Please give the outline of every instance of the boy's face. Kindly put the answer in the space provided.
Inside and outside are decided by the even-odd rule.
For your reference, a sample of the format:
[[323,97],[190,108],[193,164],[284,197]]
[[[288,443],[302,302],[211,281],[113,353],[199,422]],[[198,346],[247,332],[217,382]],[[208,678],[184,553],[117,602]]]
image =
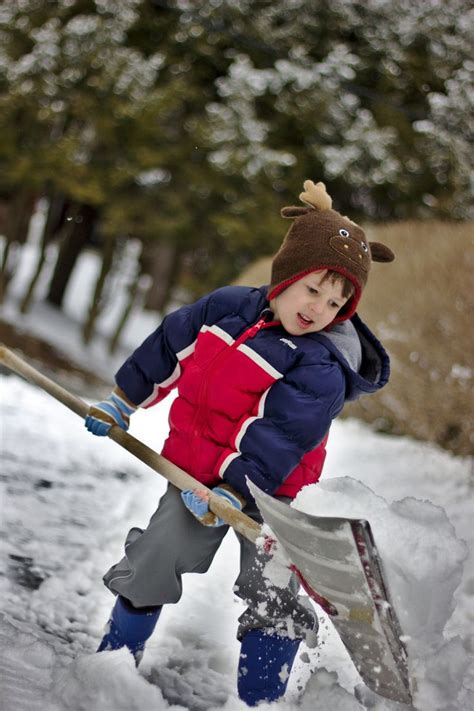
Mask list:
[[292,284],[270,302],[270,306],[275,314],[275,318],[280,321],[287,332],[294,336],[317,332],[323,329],[333,321],[339,311],[348,299],[342,295],[343,285],[340,281],[332,282],[331,280],[323,281],[328,270],[322,270],[308,274]]

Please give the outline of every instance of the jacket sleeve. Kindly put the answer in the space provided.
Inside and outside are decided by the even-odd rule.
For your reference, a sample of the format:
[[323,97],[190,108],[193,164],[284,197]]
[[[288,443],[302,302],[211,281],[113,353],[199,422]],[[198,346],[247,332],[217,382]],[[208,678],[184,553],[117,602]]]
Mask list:
[[209,294],[192,304],[181,308],[166,316],[158,328],[137,348],[116,373],[115,380],[131,402],[140,407],[149,407],[159,402],[177,385],[182,372],[182,363],[193,353],[198,334],[204,324],[212,325],[223,315],[237,308],[244,291],[241,287],[224,287]]
[[332,421],[343,408],[345,396],[345,377],[339,365],[334,363],[302,365],[295,368],[269,388],[260,401],[257,415],[248,418],[240,423],[228,449],[218,461],[219,476],[247,498],[252,499],[246,483],[246,476],[266,493],[273,494],[291,473],[306,453],[314,449],[325,437]]

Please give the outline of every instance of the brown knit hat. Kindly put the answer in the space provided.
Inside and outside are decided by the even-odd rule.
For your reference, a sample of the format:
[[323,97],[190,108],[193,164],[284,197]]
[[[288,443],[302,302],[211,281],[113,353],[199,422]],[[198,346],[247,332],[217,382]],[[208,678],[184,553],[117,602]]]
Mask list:
[[368,242],[362,228],[336,211],[332,209],[332,200],[326,191],[325,185],[321,182],[314,184],[310,179],[304,182],[304,191],[299,197],[306,207],[286,207],[282,209],[281,216],[295,219],[272,263],[271,285],[268,294],[269,301],[274,298],[291,284],[311,272],[326,269],[335,271],[345,276],[354,284],[355,292],[341,310],[333,323],[350,318],[355,312],[368,277],[371,261],[384,262],[391,262],[394,258],[392,251],[384,245],[376,242]]

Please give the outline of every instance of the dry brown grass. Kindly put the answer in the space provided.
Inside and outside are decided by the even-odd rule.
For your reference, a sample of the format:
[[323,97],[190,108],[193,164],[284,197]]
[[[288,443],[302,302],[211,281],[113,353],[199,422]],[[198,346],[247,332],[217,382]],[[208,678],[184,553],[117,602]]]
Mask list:
[[[420,439],[432,441],[457,454],[465,455],[474,453],[473,401],[474,335],[472,316],[474,312],[474,223],[426,222],[413,221],[365,228],[370,240],[386,243],[396,254],[396,261],[390,265],[374,264],[359,310],[361,316],[381,339],[389,352],[392,362],[392,375],[389,385],[378,394],[347,405],[343,414],[360,418],[372,424],[379,430],[396,434],[407,434]],[[260,259],[240,276],[236,283],[254,285],[269,283],[270,259]]]

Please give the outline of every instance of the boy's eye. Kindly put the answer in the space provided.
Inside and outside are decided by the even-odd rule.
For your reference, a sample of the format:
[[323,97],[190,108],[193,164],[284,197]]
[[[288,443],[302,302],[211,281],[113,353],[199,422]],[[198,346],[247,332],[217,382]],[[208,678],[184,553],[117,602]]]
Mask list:
[[318,290],[312,287],[309,286],[307,287],[310,294],[317,294],[318,292]]

